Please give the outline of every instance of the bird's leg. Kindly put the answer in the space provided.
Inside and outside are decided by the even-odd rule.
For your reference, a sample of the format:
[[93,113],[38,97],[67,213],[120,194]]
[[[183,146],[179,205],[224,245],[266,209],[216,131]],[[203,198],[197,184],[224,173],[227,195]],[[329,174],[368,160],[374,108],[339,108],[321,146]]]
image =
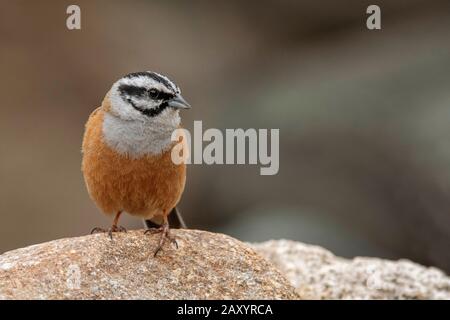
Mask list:
[[110,238],[112,239],[112,233],[115,232],[127,232],[127,230],[122,226],[118,226],[118,222],[121,214],[122,214],[122,211],[118,211],[116,214],[115,219],[114,217],[113,223],[108,233]]
[[118,226],[118,222],[121,214],[122,214],[122,211],[118,211],[115,216],[112,226],[108,230],[101,228],[95,227],[91,232],[91,234],[101,232],[108,232],[109,237],[112,239],[112,233],[115,232],[127,232],[127,230],[122,226]]
[[176,240],[173,236],[170,235],[170,230],[167,217],[165,215],[163,224],[158,228],[154,228],[148,229],[143,233],[145,234],[149,233],[153,234],[157,233],[161,233],[161,234],[158,246],[154,253],[154,257],[156,257],[157,253],[161,250],[166,241],[167,240],[168,240],[175,245],[178,250],[178,244]]

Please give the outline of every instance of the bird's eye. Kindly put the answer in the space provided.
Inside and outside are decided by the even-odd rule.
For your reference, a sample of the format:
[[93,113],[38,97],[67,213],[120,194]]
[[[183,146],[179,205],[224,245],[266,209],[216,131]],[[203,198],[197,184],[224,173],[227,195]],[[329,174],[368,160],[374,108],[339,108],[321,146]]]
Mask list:
[[151,89],[150,88],[149,93],[150,98],[155,99],[157,99],[159,95],[159,91],[155,89]]

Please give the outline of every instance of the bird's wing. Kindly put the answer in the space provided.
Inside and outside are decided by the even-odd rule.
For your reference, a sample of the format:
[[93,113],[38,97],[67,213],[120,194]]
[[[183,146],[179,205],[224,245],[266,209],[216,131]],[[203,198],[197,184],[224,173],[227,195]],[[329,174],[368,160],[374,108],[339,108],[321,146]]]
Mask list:
[[86,149],[89,138],[92,134],[93,130],[97,127],[96,126],[92,124],[94,124],[96,117],[101,109],[101,107],[98,107],[91,113],[85,125],[85,130],[82,145],[82,147],[83,153]]
[[90,115],[88,119],[88,123],[87,121],[88,124],[90,120],[100,111],[102,107],[97,107]]

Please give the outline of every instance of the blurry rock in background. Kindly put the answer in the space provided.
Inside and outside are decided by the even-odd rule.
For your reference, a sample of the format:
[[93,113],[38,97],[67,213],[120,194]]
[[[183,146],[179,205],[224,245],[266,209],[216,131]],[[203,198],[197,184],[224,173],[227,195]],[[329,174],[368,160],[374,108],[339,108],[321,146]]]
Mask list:
[[[0,251],[62,237],[86,234],[94,226],[109,225],[110,221],[98,211],[88,197],[80,170],[80,147],[85,121],[116,79],[129,72],[143,70],[160,71],[176,79],[194,109],[183,114],[184,125],[192,130],[193,120],[203,120],[204,128],[280,128],[280,170],[277,176],[260,176],[258,166],[190,166],[181,208],[190,227],[225,232],[245,241],[260,241],[276,238],[287,238],[324,246],[338,255],[407,258],[426,265],[436,265],[450,273],[450,111],[450,44],[447,37],[450,24],[450,3],[446,1],[377,1],[382,11],[382,31],[368,31],[365,26],[367,3],[354,0],[341,7],[334,1],[231,1],[217,5],[205,0],[188,2],[138,1],[78,1],[82,14],[82,31],[68,31],[65,27],[67,1],[46,1],[37,3],[26,1],[4,2],[0,14],[0,56],[2,104],[0,110],[0,213]],[[140,221],[127,217],[123,223],[130,228],[142,227]]]

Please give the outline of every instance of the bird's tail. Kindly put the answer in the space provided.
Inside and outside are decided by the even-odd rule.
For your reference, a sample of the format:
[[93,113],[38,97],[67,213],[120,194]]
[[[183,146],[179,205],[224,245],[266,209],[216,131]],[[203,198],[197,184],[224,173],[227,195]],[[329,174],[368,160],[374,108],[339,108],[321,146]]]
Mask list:
[[[185,223],[182,217],[180,212],[177,207],[174,207],[171,211],[168,216],[168,220],[170,228],[187,228]],[[144,225],[147,229],[152,228],[157,228],[161,226],[162,222],[156,219],[150,219],[148,220],[144,220]]]

